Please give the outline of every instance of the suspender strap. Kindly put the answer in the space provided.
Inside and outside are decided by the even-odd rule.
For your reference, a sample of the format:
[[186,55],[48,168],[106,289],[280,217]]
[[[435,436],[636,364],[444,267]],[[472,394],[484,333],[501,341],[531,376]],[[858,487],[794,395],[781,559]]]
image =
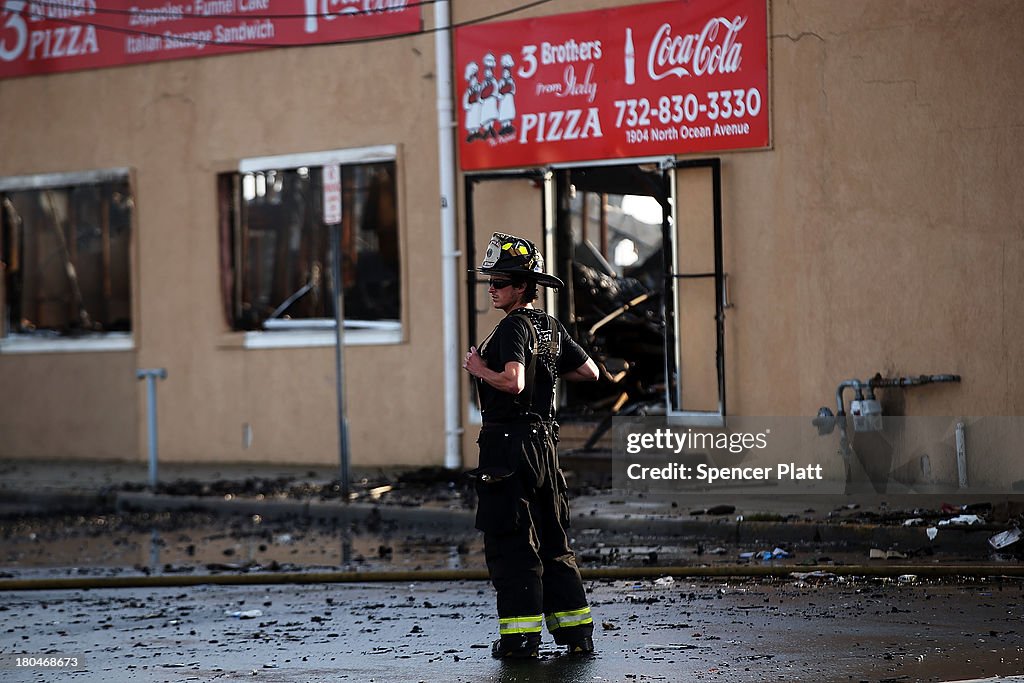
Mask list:
[[[539,357],[543,353],[548,362],[552,364],[552,375],[554,375],[558,360],[561,355],[561,339],[559,333],[559,326],[556,320],[548,314],[543,313],[547,326],[544,348],[541,348],[541,339],[532,317],[525,309],[516,309],[512,314],[522,316],[525,320],[530,333],[531,342],[530,355],[525,371],[525,390],[513,399],[514,404],[527,416],[532,416],[542,417],[533,410],[533,401],[535,385],[536,367]],[[543,409],[542,415],[547,415],[551,407]]]

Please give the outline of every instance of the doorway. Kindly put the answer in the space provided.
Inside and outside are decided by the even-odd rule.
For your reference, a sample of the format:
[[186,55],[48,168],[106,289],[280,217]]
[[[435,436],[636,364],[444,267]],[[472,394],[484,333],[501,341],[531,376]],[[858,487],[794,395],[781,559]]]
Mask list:
[[[718,159],[679,162],[666,158],[648,163],[598,164],[471,175],[465,176],[466,244],[469,263],[474,266],[480,249],[495,230],[533,239],[545,256],[547,267],[567,284],[560,292],[546,291],[541,304],[556,316],[599,366],[601,377],[597,383],[561,383],[558,394],[559,420],[570,438],[565,445],[590,450],[604,446],[614,417],[629,415],[670,415],[677,421],[692,424],[719,424],[725,415],[724,312],[728,305],[721,239],[721,171]],[[470,272],[467,279],[468,331],[471,345],[494,326],[501,314],[488,309],[478,276]],[[476,395],[471,387],[470,400],[475,407]],[[683,207],[677,219],[675,206]]]

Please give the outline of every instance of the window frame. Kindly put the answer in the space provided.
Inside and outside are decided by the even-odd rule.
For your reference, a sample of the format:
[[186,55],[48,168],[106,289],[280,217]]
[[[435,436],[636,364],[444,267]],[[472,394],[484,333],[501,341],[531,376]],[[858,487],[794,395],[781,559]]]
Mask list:
[[[399,174],[398,145],[387,144],[361,147],[245,158],[240,160],[237,169],[239,175],[305,167],[320,167],[331,164],[350,165],[391,162],[395,165],[395,196],[400,208],[403,204]],[[277,321],[261,330],[231,331],[229,335],[241,337],[243,349],[303,348],[332,346],[336,344],[336,324],[334,318],[311,318],[305,319]],[[402,276],[400,286],[400,310],[398,323],[357,320],[345,320],[343,342],[347,346],[402,344],[406,341],[406,310],[407,292],[402,253],[402,210],[398,208],[399,260],[398,268]]]
[[[91,332],[87,335],[76,337],[52,337],[11,332],[8,326],[6,294],[0,304],[0,354],[41,353],[110,352],[131,351],[135,349],[135,320],[137,316],[135,279],[136,275],[134,267],[137,225],[137,212],[132,210],[128,273],[133,324],[131,332],[117,331]],[[135,198],[135,179],[131,167],[113,167],[111,168],[0,177],[0,192],[40,191],[82,185],[93,185],[108,182],[126,182]]]

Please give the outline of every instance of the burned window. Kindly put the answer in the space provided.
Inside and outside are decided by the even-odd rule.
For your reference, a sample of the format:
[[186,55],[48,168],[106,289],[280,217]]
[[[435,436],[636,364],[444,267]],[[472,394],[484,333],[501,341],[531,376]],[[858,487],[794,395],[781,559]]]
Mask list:
[[120,178],[71,183],[48,187],[32,178],[5,180],[0,196],[0,263],[3,271],[4,324],[8,333],[38,336],[79,336],[107,332],[124,332],[132,329],[130,262],[133,202],[127,175]]
[[395,162],[384,162],[341,165],[341,225],[325,225],[324,214],[323,167],[311,165],[222,175],[219,179],[221,246],[225,314],[232,330],[281,329],[271,323],[293,322],[297,328],[320,319],[335,319],[332,268],[333,244],[340,241],[345,326],[398,330],[401,310]]

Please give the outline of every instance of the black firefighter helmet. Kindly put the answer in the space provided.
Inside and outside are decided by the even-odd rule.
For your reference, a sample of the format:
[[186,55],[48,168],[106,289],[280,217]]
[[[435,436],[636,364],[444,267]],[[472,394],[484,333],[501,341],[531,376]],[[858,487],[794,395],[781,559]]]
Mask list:
[[502,233],[494,232],[490,240],[482,264],[475,272],[487,275],[503,274],[512,278],[533,281],[539,285],[557,289],[563,287],[564,283],[555,276],[544,272],[544,260],[534,243],[527,239]]

